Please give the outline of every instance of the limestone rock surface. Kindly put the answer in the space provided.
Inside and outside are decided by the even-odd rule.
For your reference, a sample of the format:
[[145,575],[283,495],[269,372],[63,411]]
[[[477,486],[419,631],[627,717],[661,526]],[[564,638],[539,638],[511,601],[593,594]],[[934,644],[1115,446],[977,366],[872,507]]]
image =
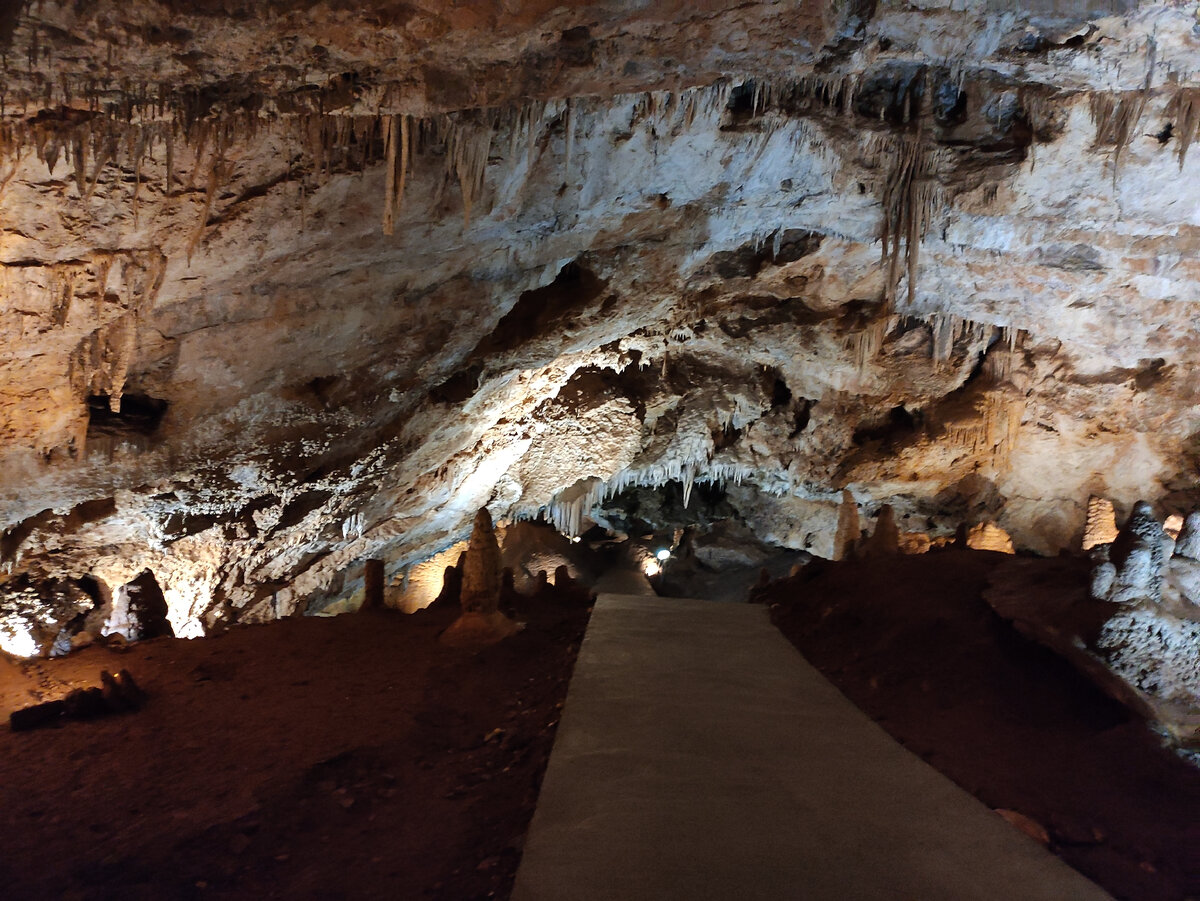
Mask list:
[[892,506],[899,529],[944,537],[960,521],[995,521],[1021,547],[1050,553],[1080,542],[1089,494],[1108,496],[1123,511],[1141,497],[1182,512],[1198,504],[1200,397],[1190,370],[1200,337],[1194,310],[1200,278],[1200,152],[1191,151],[1200,102],[1195,4],[1098,0],[1077,16],[1056,3],[931,2],[476,4],[216,0],[37,1],[0,9],[0,559],[0,637],[24,654],[67,616],[51,586],[90,580],[97,611],[145,570],[154,574],[178,637],[324,607],[352,594],[362,560],[384,559],[389,584],[465,538],[480,506],[506,521],[541,515],[569,534],[634,489],[677,485],[684,509],[711,489],[763,538],[833,556],[839,499]]

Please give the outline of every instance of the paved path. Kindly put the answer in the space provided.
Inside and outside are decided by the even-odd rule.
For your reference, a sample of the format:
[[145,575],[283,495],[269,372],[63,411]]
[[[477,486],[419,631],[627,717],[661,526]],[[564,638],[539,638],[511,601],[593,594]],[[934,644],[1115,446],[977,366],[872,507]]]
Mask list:
[[816,672],[769,622],[761,606],[604,594],[600,595],[579,657],[514,891],[513,901],[757,901],[892,901],[1099,901],[1107,895],[893,741]]

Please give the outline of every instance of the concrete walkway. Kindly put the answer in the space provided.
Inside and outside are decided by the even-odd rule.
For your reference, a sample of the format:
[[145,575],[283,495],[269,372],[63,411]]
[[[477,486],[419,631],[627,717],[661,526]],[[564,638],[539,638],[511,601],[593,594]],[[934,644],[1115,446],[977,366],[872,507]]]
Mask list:
[[679,901],[775,899],[782,901],[983,901],[1096,901],[1110,897],[893,741],[808,665],[769,621],[763,607],[602,593],[583,643],[515,886],[513,901]]

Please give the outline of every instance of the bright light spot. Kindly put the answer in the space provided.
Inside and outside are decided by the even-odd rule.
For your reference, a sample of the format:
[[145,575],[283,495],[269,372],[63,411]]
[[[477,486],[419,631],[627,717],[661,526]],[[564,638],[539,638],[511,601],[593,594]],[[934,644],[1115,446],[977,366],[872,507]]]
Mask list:
[[581,537],[579,536],[575,536],[570,539],[571,543],[576,544],[581,542]]
[[653,558],[648,558],[644,561],[643,568],[645,575],[650,576],[658,575],[661,571],[661,566],[658,561]]
[[205,630],[203,625],[198,619],[189,619],[179,627],[174,629],[175,637],[179,638],[194,639],[203,638],[205,635]]
[[670,558],[671,554],[670,550],[664,548],[657,551],[655,556],[659,562],[664,562]]
[[19,657],[32,657],[38,654],[39,647],[30,633],[15,627],[8,628],[0,628],[0,648],[11,655]]

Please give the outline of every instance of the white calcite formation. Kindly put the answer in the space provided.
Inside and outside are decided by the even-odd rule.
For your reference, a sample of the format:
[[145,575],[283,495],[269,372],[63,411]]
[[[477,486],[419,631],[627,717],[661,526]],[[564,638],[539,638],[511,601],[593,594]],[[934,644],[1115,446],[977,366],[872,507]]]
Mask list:
[[[1192,512],[1185,519],[1177,542],[1165,534],[1149,503],[1139,501],[1113,543],[1093,548],[1092,595],[1120,607],[1102,628],[1094,648],[1115,674],[1137,691],[1157,721],[1178,740],[1195,741],[1200,737],[1200,604],[1200,542],[1200,512]],[[1173,556],[1165,548],[1174,548]]]
[[1193,309],[1200,277],[1200,151],[1190,151],[1200,110],[1195,3],[1101,0],[1077,16],[1060,3],[923,2],[500,4],[183,0],[38,1],[0,9],[0,559],[0,628],[33,639],[16,587],[90,578],[110,593],[149,569],[161,587],[176,636],[323,607],[352,592],[364,559],[385,559],[389,584],[465,537],[480,506],[502,521],[543,515],[570,534],[633,489],[678,483],[687,502],[714,486],[763,539],[832,556],[842,491],[869,510],[890,503],[901,529],[948,535],[959,521],[996,521],[1019,546],[1049,553],[1079,543],[1088,494],[1193,506],[1200,412],[1190,368],[1200,336]]
[[1164,543],[1168,540],[1149,503],[1140,500],[1134,507],[1125,525],[1111,544],[1098,546],[1092,552],[1096,564],[1092,576],[1092,597],[1118,604],[1158,604],[1162,598],[1164,561],[1169,555],[1164,555]]

